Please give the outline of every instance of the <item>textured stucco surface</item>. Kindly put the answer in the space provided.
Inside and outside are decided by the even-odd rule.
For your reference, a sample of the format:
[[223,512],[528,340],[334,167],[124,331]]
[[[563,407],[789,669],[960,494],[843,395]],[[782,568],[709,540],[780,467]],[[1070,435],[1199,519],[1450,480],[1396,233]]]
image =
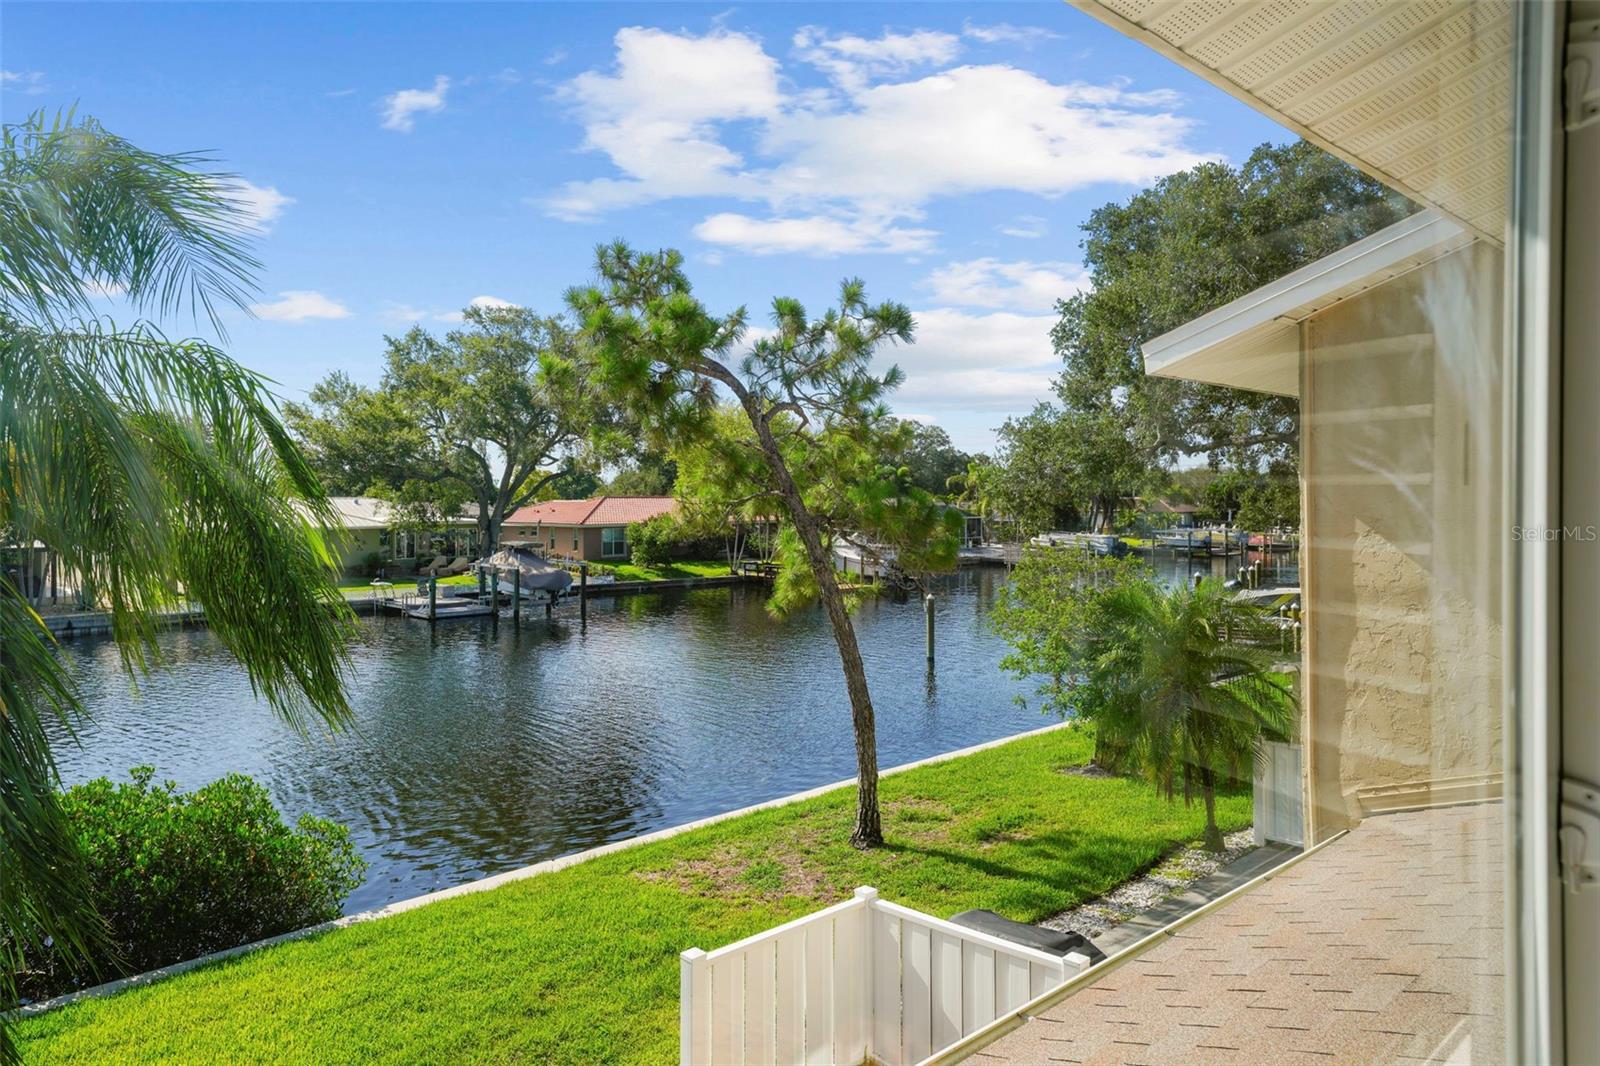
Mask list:
[[1500,563],[1510,536],[1501,516],[1499,462],[1501,404],[1500,255],[1478,244],[1374,288],[1317,316],[1304,325],[1302,361],[1303,470],[1306,541],[1303,574],[1307,615],[1304,720],[1313,841],[1358,821],[1365,790],[1498,773],[1501,759]]

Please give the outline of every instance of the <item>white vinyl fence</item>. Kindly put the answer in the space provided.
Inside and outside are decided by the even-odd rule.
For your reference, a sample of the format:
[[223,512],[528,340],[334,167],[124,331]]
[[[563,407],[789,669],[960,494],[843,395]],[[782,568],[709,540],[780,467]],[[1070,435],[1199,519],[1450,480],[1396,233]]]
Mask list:
[[915,1064],[1087,968],[1090,960],[1076,953],[1061,958],[878,899],[876,889],[862,887],[847,901],[709,953],[693,948],[681,954],[680,1057],[683,1066],[741,1066],[745,1064],[858,1064],[870,1059],[892,1066]]
[[1302,749],[1300,745],[1264,740],[1259,740],[1259,756],[1255,761],[1253,796],[1254,804],[1254,841],[1258,845],[1274,841],[1299,846],[1304,845],[1303,808]]

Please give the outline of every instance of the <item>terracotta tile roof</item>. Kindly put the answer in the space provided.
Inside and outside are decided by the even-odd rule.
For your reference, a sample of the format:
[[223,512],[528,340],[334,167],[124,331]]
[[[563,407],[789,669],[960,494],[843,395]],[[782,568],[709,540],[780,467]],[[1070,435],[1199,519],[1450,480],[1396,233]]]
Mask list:
[[506,519],[507,524],[528,525],[539,523],[562,526],[615,526],[644,521],[662,514],[676,513],[678,505],[672,496],[602,496],[583,500],[555,500],[520,508]]
[[1503,807],[1494,803],[1371,816],[1346,837],[1182,929],[975,1052],[972,1061],[1026,1063],[1058,1061],[1104,1064],[1441,1061],[1469,1046],[1471,1059],[1497,1060],[1504,1040],[1503,878]]

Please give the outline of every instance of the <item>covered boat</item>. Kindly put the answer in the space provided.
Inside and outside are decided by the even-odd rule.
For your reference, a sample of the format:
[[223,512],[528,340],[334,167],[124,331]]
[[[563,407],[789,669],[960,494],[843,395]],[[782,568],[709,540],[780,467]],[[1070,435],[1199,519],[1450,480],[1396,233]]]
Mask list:
[[507,595],[513,591],[512,580],[514,575],[524,593],[539,593],[562,594],[573,582],[572,575],[566,570],[549,562],[537,552],[516,544],[503,544],[500,548],[479,564],[480,568],[499,571],[498,589]]

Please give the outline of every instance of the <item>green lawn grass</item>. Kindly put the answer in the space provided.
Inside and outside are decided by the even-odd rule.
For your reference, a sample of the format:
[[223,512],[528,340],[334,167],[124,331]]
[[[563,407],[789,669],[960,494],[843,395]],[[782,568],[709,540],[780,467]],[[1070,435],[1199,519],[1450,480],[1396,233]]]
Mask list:
[[[26,1020],[19,1027],[26,1061],[43,1063],[342,1062],[424,1063],[489,1062],[671,1062],[677,1056],[678,952],[691,946],[712,949],[846,897],[856,885],[875,885],[885,898],[942,916],[970,907],[987,907],[1016,919],[1035,921],[1104,892],[1151,865],[1166,851],[1201,835],[1203,812],[1161,799],[1145,782],[1062,774],[1061,768],[1087,761],[1091,742],[1076,730],[1060,730],[884,779],[881,788],[889,846],[863,854],[847,846],[854,794],[849,788],[791,806],[761,812],[505,886],[228,960],[147,987]],[[1218,821],[1229,831],[1250,823],[1248,792],[1221,797]]]
[[[371,581],[375,579],[368,577],[345,577],[340,580],[338,587],[342,592],[348,593],[353,592],[370,593],[372,589]],[[439,585],[475,585],[477,581],[476,574],[467,573],[439,578]],[[388,578],[396,591],[415,591],[417,578],[412,576]]]
[[612,569],[618,581],[662,580],[700,577],[728,576],[731,571],[725,560],[687,560],[669,563],[658,567],[641,567],[631,563],[605,564]]

